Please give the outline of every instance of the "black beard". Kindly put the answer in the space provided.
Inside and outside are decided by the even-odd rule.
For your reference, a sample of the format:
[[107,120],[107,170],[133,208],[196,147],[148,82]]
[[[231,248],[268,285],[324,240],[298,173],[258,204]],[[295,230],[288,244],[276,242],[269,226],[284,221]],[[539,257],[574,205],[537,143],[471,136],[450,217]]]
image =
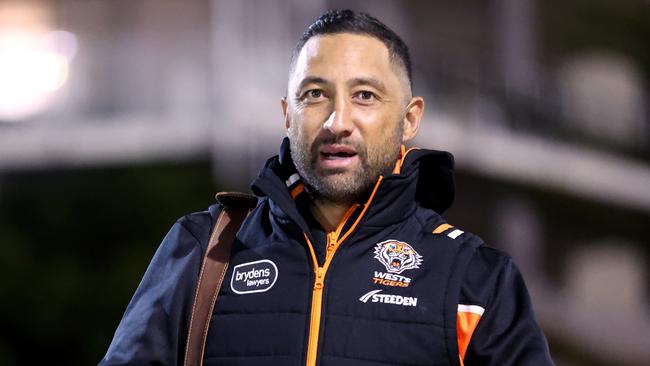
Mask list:
[[[289,135],[292,159],[299,174],[314,199],[324,200],[335,203],[348,205],[354,203],[364,202],[380,176],[391,172],[400,153],[402,131],[400,123],[397,128],[389,135],[372,151],[368,151],[367,146],[347,139],[338,137],[333,135],[315,139],[311,147],[298,136],[293,133]],[[345,169],[337,169],[317,170],[316,166],[319,156],[320,145],[334,143],[350,146],[354,148],[359,159],[359,169],[346,176],[338,176],[344,173]]]

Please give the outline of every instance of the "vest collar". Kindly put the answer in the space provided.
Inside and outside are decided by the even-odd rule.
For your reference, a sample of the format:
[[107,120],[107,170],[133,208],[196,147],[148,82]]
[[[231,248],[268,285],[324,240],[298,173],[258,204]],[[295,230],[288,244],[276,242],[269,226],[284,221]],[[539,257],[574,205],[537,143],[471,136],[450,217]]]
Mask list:
[[[441,214],[453,204],[454,192],[453,156],[449,152],[421,149],[411,149],[402,156],[399,172],[394,172],[380,178],[368,201],[359,203],[368,205],[360,224],[364,226],[383,227],[403,220],[409,217],[419,205]],[[268,159],[258,176],[251,185],[253,192],[260,197],[269,197],[271,204],[271,213],[282,219],[292,219],[305,233],[309,233],[308,225],[298,210],[295,199],[302,199],[304,187],[291,158],[288,138],[284,138],[278,155]]]

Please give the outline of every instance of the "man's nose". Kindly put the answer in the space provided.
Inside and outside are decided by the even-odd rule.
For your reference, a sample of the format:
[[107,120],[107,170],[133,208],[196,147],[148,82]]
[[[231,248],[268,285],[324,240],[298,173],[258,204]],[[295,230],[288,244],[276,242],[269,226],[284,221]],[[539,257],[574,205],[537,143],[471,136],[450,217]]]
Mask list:
[[323,125],[323,128],[335,135],[341,135],[346,136],[350,135],[353,129],[353,124],[352,119],[350,113],[350,109],[346,102],[342,100],[336,100],[332,112],[328,118]]

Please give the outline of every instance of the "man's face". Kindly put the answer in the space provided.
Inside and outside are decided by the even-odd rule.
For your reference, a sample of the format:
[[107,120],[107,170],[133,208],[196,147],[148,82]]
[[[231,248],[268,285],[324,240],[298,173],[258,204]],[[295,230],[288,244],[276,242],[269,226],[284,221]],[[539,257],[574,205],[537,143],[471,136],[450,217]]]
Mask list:
[[289,81],[287,100],[283,100],[283,109],[293,159],[300,176],[322,198],[338,203],[350,203],[359,200],[374,184],[380,175],[389,172],[393,167],[399,155],[401,142],[413,136],[404,132],[406,105],[410,96],[406,96],[404,75],[399,67],[392,62],[387,48],[382,42],[370,36],[343,33],[339,34],[313,37],[306,43],[298,56]]

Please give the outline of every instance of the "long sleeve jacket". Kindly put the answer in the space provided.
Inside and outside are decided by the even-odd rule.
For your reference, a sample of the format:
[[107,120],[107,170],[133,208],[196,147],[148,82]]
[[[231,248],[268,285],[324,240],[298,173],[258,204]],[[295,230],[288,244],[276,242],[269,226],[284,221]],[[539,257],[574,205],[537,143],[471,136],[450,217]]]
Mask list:
[[[295,171],[286,139],[278,156],[270,158],[251,187],[260,200],[242,226],[232,249],[230,262],[209,327],[204,360],[205,365],[338,365],[384,366],[393,365],[497,365],[502,366],[553,365],[545,338],[536,321],[524,281],[513,261],[506,254],[486,246],[480,238],[445,221],[440,215],[453,201],[453,159],[449,153],[416,149],[403,154],[393,173],[380,177],[366,201],[352,206],[337,229],[329,234],[323,231],[304,208],[310,194]],[[214,204],[206,211],[188,215],[178,220],[161,244],[126,310],[106,355],[99,365],[181,365],[197,277],[210,234],[220,207]]]

